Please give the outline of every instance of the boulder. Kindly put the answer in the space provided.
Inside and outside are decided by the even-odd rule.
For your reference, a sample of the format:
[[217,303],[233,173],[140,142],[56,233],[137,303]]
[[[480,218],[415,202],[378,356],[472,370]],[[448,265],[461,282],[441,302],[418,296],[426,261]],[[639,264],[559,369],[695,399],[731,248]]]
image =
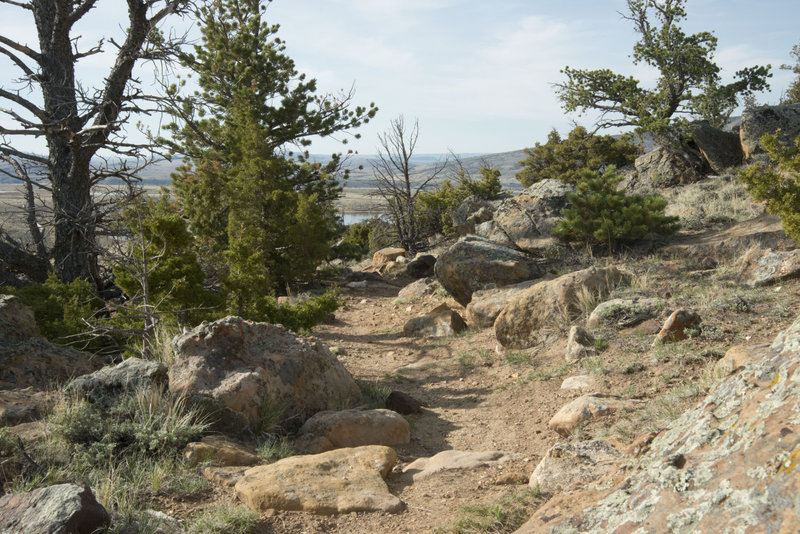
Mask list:
[[778,251],[766,250],[764,254],[757,258],[748,262],[744,267],[744,271],[743,275],[746,284],[751,287],[760,287],[777,283],[787,279],[800,277],[800,248],[788,251]]
[[741,165],[743,157],[741,142],[737,134],[721,130],[710,125],[707,120],[693,122],[690,126],[692,137],[701,154],[708,164],[712,171],[718,174],[729,168]]
[[10,534],[32,534],[36,533],[59,534],[93,534],[109,524],[110,519],[106,510],[97,502],[91,489],[73,484],[59,484],[23,493],[10,494],[0,497],[0,532]]
[[375,271],[379,271],[387,267],[389,263],[394,261],[401,256],[405,256],[407,250],[397,247],[389,247],[376,251],[373,255],[371,269]]
[[687,339],[688,335],[685,329],[699,327],[702,321],[697,312],[683,308],[676,310],[668,317],[654,341],[654,345],[658,344]]
[[632,406],[635,402],[618,397],[603,395],[583,395],[564,406],[549,420],[548,427],[563,437],[569,437],[575,429],[590,419],[609,415],[624,407]]
[[324,344],[315,339],[295,336],[281,326],[248,321],[238,317],[227,317],[211,323],[205,322],[192,330],[173,339],[172,346],[175,361],[169,372],[169,388],[172,393],[187,395],[194,402],[205,399],[243,416],[251,424],[259,422],[261,407],[267,404],[281,407],[286,418],[298,416],[303,420],[317,412],[345,404],[356,404],[361,398],[359,388],[350,374]]
[[575,325],[570,328],[565,355],[566,362],[574,362],[584,358],[597,356],[598,353],[594,346],[594,338],[582,327]]
[[599,303],[588,317],[586,324],[588,328],[606,327],[627,328],[635,326],[658,315],[663,308],[664,303],[661,299],[649,298],[637,298],[633,299],[612,299]]
[[604,297],[616,286],[630,280],[630,275],[614,267],[599,268],[591,267],[586,269],[570,273],[555,279],[537,283],[524,291],[507,304],[494,323],[495,334],[499,343],[507,348],[528,348],[537,344],[546,333],[547,327],[552,325],[559,318],[571,319],[583,312],[580,307],[580,296],[587,293],[593,296]]
[[634,163],[638,176],[639,181],[659,187],[663,187],[693,183],[699,181],[702,177],[701,171],[702,163],[697,155],[687,152],[674,152],[658,146],[653,150],[637,158]]
[[490,220],[477,225],[475,229],[475,235],[482,237],[500,245],[514,249],[517,249],[516,245],[508,236],[500,225],[494,221]]
[[790,105],[764,106],[745,109],[742,115],[742,121],[739,131],[742,150],[746,160],[750,160],[755,155],[766,153],[760,142],[761,137],[766,134],[775,134],[779,129],[778,138],[783,144],[792,146],[796,137],[800,134],[800,104],[788,104]]
[[215,465],[224,467],[245,466],[250,466],[263,462],[253,449],[224,436],[212,435],[204,437],[200,442],[187,443],[184,453],[184,461],[187,466],[194,467],[201,463],[210,462]]
[[573,443],[558,443],[548,450],[531,475],[529,481],[530,487],[538,487],[540,491],[546,494],[551,494],[565,489],[576,484],[581,484],[595,480],[607,472],[621,455],[613,446],[603,440],[593,440]]
[[254,467],[246,471],[244,475],[235,485],[236,497],[259,514],[271,510],[301,511],[326,515],[356,512],[375,512],[396,513],[405,508],[401,500],[390,493],[384,479],[395,465],[397,458],[395,451],[389,447],[372,445],[354,448],[339,449],[320,454],[289,457],[268,465]]
[[387,397],[385,403],[386,408],[403,415],[415,414],[422,413],[422,404],[414,398],[404,392],[393,390]]
[[598,386],[597,381],[595,377],[591,375],[578,375],[576,376],[568,377],[561,383],[560,389],[565,390],[576,390],[580,391],[587,390],[595,390]]
[[404,335],[408,337],[445,337],[452,336],[461,332],[467,328],[466,324],[461,316],[450,308],[447,304],[441,304],[423,316],[413,318],[406,322],[403,328]]
[[122,393],[142,388],[157,388],[166,387],[168,380],[168,368],[160,362],[135,358],[129,358],[116,365],[105,367],[93,373],[75,378],[65,389],[68,392],[74,393],[85,398],[91,402],[110,406],[114,404]]
[[470,195],[453,211],[452,218],[454,230],[458,236],[463,236],[474,232],[477,225],[492,219],[493,213],[493,208],[489,202],[474,195]]
[[434,268],[436,261],[436,257],[428,254],[429,255],[420,255],[408,263],[406,267],[406,274],[415,279],[427,278],[433,276],[434,272]]
[[575,191],[572,187],[556,179],[547,179],[534,184],[520,194],[501,202],[495,210],[493,221],[517,248],[537,256],[545,256],[545,250],[555,245],[557,241],[551,234],[552,230],[562,218],[560,211],[568,204],[567,195]]
[[455,299],[460,304],[466,306],[471,299],[473,292],[490,287],[501,287],[541,277],[545,272],[544,262],[517,250],[494,243],[486,239],[475,236],[467,236],[462,238],[439,257],[435,266],[435,274],[440,283]]
[[446,450],[427,458],[420,458],[410,463],[403,469],[403,473],[410,474],[414,482],[421,480],[444,471],[466,470],[501,464],[515,457],[513,453],[494,451],[476,452],[452,450]]
[[412,300],[421,299],[426,296],[433,294],[439,286],[438,282],[430,278],[421,278],[402,288],[398,293],[397,298],[393,301],[396,304],[407,302]]
[[494,323],[497,317],[509,302],[515,298],[525,290],[537,283],[536,279],[510,285],[501,288],[489,289],[475,291],[472,295],[472,299],[466,307],[466,320],[471,325],[486,328],[491,327]]
[[298,432],[298,441],[315,444],[323,442],[322,450],[313,450],[318,447],[305,448],[307,452],[316,453],[327,450],[368,445],[378,445],[391,446],[407,444],[410,440],[410,427],[408,421],[401,415],[394,411],[386,409],[375,409],[371,410],[357,410],[325,411],[317,413],[305,422]]
[[776,337],[769,348],[759,350],[742,370],[716,383],[708,395],[693,407],[687,409],[651,442],[638,458],[627,459],[596,483],[589,483],[579,490],[557,495],[541,507],[517,533],[543,532],[543,527],[550,532],[753,532],[800,532],[800,510],[796,504],[800,489],[798,437],[800,433],[800,419],[797,414],[797,400],[800,396],[800,321],[799,317],[789,328]]

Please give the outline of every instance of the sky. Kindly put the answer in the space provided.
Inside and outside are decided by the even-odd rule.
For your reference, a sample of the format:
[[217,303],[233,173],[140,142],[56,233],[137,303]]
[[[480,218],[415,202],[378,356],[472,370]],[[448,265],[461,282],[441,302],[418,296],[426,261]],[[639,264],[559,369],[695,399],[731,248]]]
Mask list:
[[[381,109],[372,121],[358,130],[361,140],[350,136],[346,146],[333,139],[314,139],[310,152],[324,154],[352,149],[362,154],[375,154],[379,137],[401,113],[407,121],[419,120],[418,153],[491,153],[518,150],[544,141],[553,127],[566,135],[574,123],[590,126],[594,117],[564,114],[552,85],[565,80],[560,71],[565,66],[590,69],[605,68],[652,83],[655,72],[632,63],[630,55],[637,35],[620,13],[626,9],[626,0],[483,0],[274,0],[267,9],[267,21],[281,25],[278,35],[286,42],[286,51],[300,71],[318,80],[318,88],[325,93],[355,88],[354,104],[374,103]],[[715,60],[722,69],[722,83],[730,81],[737,70],[748,66],[769,64],[773,66],[772,90],[758,96],[759,103],[776,104],[793,75],[776,67],[783,63],[794,63],[789,50],[800,41],[800,0],[688,0],[684,29],[689,33],[711,29],[719,39]],[[117,31],[126,16],[123,0],[99,0],[98,6],[77,28],[83,44]],[[35,45],[35,33],[30,15],[4,3],[0,8],[0,34]],[[110,55],[89,57],[80,65],[79,76],[90,84],[99,82],[112,59]],[[0,86],[8,87],[16,75],[7,61],[0,60]],[[145,70],[138,74],[146,85],[149,73]],[[24,149],[36,150],[33,142]]]

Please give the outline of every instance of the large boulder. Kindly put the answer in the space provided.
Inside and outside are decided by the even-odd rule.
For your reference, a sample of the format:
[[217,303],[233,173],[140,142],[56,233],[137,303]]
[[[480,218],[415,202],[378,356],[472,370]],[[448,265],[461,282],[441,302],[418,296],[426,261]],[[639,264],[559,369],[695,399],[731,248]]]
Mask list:
[[398,460],[395,451],[389,447],[373,445],[354,448],[338,449],[321,454],[296,456],[283,459],[269,465],[258,466],[247,470],[235,486],[237,497],[249,507],[259,513],[271,510],[302,511],[324,515],[357,512],[401,512],[404,506],[401,500],[390,493],[384,480]]
[[440,283],[453,297],[458,302],[464,306],[470,302],[473,292],[490,287],[500,287],[542,277],[545,272],[545,262],[520,251],[494,243],[486,239],[475,236],[465,236],[438,257],[435,267],[435,274]]
[[754,156],[766,152],[760,143],[761,137],[766,134],[774,134],[779,130],[778,137],[781,142],[792,146],[796,137],[800,134],[800,104],[788,104],[790,105],[766,106],[746,109],[742,114],[742,123],[739,130],[741,145],[745,159],[749,160]]
[[406,267],[405,273],[412,278],[416,279],[420,279],[433,276],[434,272],[434,268],[436,261],[436,257],[427,253],[426,255],[419,255],[408,263]]
[[605,327],[627,328],[635,326],[658,315],[664,307],[664,301],[656,298],[635,298],[633,299],[611,299],[598,304],[588,317],[586,324],[588,328]]
[[693,140],[714,173],[721,173],[726,169],[741,165],[743,157],[741,144],[738,134],[721,130],[710,125],[706,120],[693,122],[690,127]]
[[15,296],[0,295],[0,389],[24,388],[31,387],[42,389],[50,386],[55,383],[63,383],[76,376],[92,372],[100,366],[99,359],[92,355],[72,348],[56,346],[39,336],[32,311]]
[[717,383],[706,397],[692,408],[686,410],[652,441],[648,450],[635,460],[623,462],[595,483],[586,483],[581,490],[557,495],[540,508],[517,533],[552,532],[579,532],[594,533],[617,532],[800,532],[800,510],[797,505],[800,483],[797,468],[800,463],[800,419],[797,415],[797,400],[800,395],[800,323],[800,317],[740,371]]
[[96,500],[91,490],[87,487],[78,486],[74,484],[59,484],[23,493],[11,494],[0,497],[0,531],[4,534],[91,534],[99,531],[108,524],[110,519],[106,510]]
[[168,368],[163,364],[156,361],[144,360],[137,358],[129,358],[116,365],[105,367],[90,374],[77,377],[65,388],[66,391],[74,393],[86,398],[91,402],[107,405],[112,405],[120,395],[126,392],[144,388],[158,388],[166,386],[168,381]]
[[591,267],[586,269],[567,274],[555,279],[537,283],[520,294],[513,300],[507,304],[494,323],[495,333],[498,341],[506,348],[528,348],[537,344],[546,333],[547,327],[552,326],[557,320],[574,318],[584,311],[580,308],[581,299],[586,295],[593,298],[604,297],[615,287],[629,280],[631,276],[614,267],[599,268]]
[[475,232],[476,227],[482,223],[491,220],[493,216],[493,207],[489,202],[474,195],[470,195],[453,211],[452,218],[454,229],[457,235],[462,236]]
[[503,201],[495,210],[493,221],[498,229],[519,249],[537,256],[544,256],[547,250],[557,244],[557,240],[550,234],[562,217],[560,211],[568,205],[567,195],[575,191],[572,187],[554,178],[537,182],[520,194]]
[[172,393],[210,399],[228,409],[241,414],[252,424],[259,422],[262,405],[282,407],[285,418],[298,416],[303,420],[317,412],[360,401],[360,391],[352,376],[324,344],[312,338],[303,338],[293,335],[281,326],[249,321],[231,316],[211,323],[204,322],[196,328],[173,339],[172,344],[175,361],[169,372],[169,388]]
[[660,187],[689,184],[699,181],[702,177],[701,170],[703,166],[699,156],[689,152],[675,152],[662,147],[658,147],[653,150],[637,158],[634,163],[638,176],[638,181]]

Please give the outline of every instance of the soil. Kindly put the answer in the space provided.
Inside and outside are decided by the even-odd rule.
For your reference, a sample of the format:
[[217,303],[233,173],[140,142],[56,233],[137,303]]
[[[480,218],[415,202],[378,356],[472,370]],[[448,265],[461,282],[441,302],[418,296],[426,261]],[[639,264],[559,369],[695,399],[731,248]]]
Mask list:
[[[496,485],[503,475],[515,473],[525,481],[549,448],[563,439],[546,426],[556,411],[582,393],[560,389],[564,377],[591,373],[600,385],[597,392],[637,399],[636,408],[589,422],[572,436],[570,440],[605,439],[621,450],[642,434],[663,428],[685,408],[697,402],[718,378],[713,365],[731,345],[769,342],[800,313],[800,281],[788,281],[778,286],[751,290],[740,283],[740,259],[746,247],[729,246],[712,258],[716,266],[710,267],[706,248],[691,248],[692,236],[682,235],[677,241],[681,246],[670,254],[630,254],[623,258],[585,258],[585,263],[614,264],[633,273],[632,285],[616,289],[614,296],[648,296],[664,298],[664,309],[660,316],[629,329],[594,329],[593,334],[607,346],[596,359],[570,364],[564,361],[568,324],[562,325],[544,345],[521,351],[506,351],[497,343],[492,329],[472,329],[451,338],[408,338],[401,333],[404,323],[444,302],[464,316],[465,310],[442,291],[421,299],[397,301],[399,287],[373,282],[365,289],[344,289],[344,305],[337,311],[335,323],[318,327],[313,334],[338,352],[341,361],[357,380],[405,392],[423,403],[423,413],[407,416],[413,433],[410,445],[396,447],[401,461],[387,481],[390,491],[406,503],[406,510],[399,514],[358,513],[329,517],[299,513],[279,512],[262,516],[258,532],[403,533],[448,532],[463,513],[463,507],[489,503],[527,488],[524,482],[513,485]],[[409,475],[400,472],[410,461],[450,449],[472,451],[508,451],[517,457],[501,465],[463,471],[445,472],[412,484]],[[700,313],[703,326],[689,339],[654,349],[651,342],[670,311],[686,306]],[[723,230],[727,235],[751,237],[745,228]],[[695,242],[705,245],[710,238],[706,231]],[[583,317],[571,323],[582,324]]]

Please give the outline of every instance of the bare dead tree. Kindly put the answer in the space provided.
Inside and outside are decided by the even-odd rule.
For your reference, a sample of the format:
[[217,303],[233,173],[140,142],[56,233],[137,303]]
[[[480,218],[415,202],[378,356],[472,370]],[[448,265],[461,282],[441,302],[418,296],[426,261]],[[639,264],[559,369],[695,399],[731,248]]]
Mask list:
[[371,163],[379,194],[385,202],[390,217],[397,233],[400,245],[410,253],[415,253],[420,249],[421,243],[420,227],[416,211],[416,197],[436,178],[447,168],[447,159],[438,163],[424,175],[418,176],[412,174],[413,168],[411,161],[420,134],[417,119],[409,130],[402,115],[391,121],[389,130],[379,135],[380,146],[376,160]]
[[[181,37],[164,36],[156,26],[168,16],[185,14],[192,6],[191,0],[125,0],[128,18],[123,43],[103,39],[89,49],[78,49],[78,37],[73,35],[74,25],[98,4],[98,0],[0,0],[4,4],[29,12],[38,37],[38,49],[0,34],[0,51],[18,71],[20,77],[10,84],[0,85],[0,112],[15,125],[11,126],[0,125],[0,153],[46,167],[51,187],[53,213],[55,273],[63,281],[83,278],[98,282],[96,232],[98,221],[103,215],[92,198],[92,188],[100,182],[113,176],[131,178],[134,174],[127,165],[130,160],[147,161],[146,150],[150,147],[128,142],[122,132],[123,125],[134,115],[152,113],[158,106],[158,101],[144,93],[133,73],[134,67],[143,61],[165,62],[174,56],[183,41]],[[101,53],[108,44],[116,49],[115,61],[99,87],[87,87],[76,79],[76,65],[84,58]],[[45,137],[48,152],[46,157],[21,151],[13,146],[13,141],[21,137]],[[105,167],[93,165],[93,158],[104,151],[114,156],[119,163]]]

